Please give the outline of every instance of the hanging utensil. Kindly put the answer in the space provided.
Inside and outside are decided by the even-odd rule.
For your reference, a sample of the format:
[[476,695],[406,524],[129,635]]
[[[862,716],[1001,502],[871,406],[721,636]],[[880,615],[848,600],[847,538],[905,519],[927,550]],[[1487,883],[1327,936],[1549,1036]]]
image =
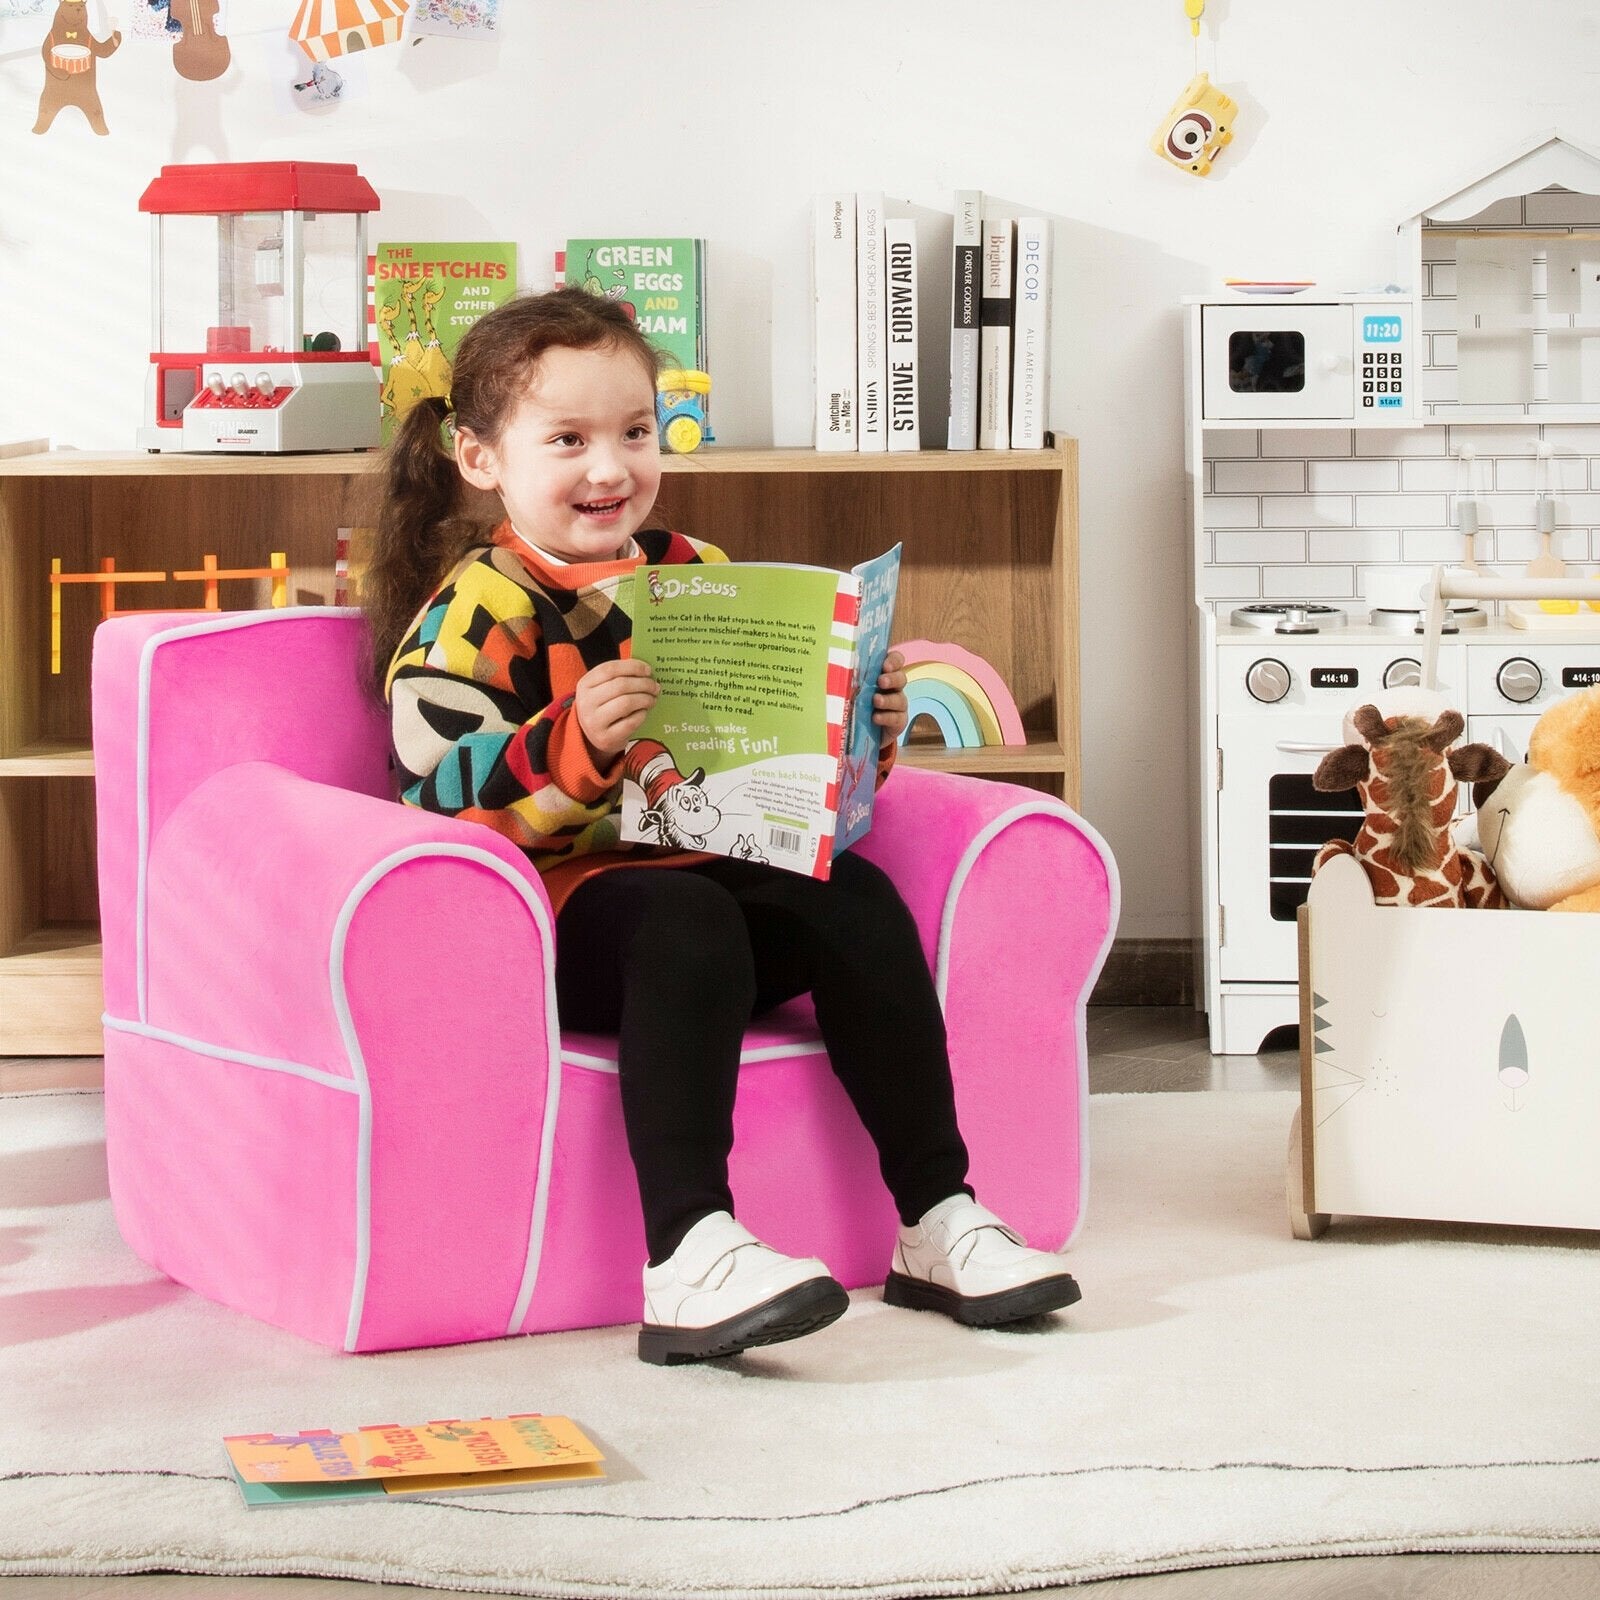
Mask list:
[[[1563,578],[1566,574],[1566,564],[1552,552],[1552,540],[1555,529],[1555,505],[1550,495],[1552,446],[1542,438],[1536,445],[1535,494],[1535,523],[1540,542],[1540,552],[1526,565],[1525,576],[1542,578]],[[1579,608],[1577,601],[1545,599],[1538,602],[1541,610],[1553,614],[1574,614]]]
[[1463,446],[1458,453],[1458,460],[1461,464],[1464,489],[1457,494],[1456,507],[1457,528],[1463,539],[1464,548],[1459,565],[1475,575],[1480,571],[1475,558],[1475,539],[1479,529],[1479,506],[1476,488],[1476,454],[1471,446]]

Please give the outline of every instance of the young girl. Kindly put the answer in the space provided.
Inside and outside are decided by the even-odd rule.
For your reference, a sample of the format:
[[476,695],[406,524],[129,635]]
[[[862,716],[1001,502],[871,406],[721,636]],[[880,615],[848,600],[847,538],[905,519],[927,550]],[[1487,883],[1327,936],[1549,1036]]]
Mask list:
[[[364,590],[372,635],[374,685],[388,698],[403,801],[492,826],[530,854],[556,910],[556,992],[565,1026],[617,1033],[621,1108],[643,1209],[647,1246],[639,1356],[656,1364],[702,1360],[811,1333],[840,1316],[848,1297],[819,1259],[783,1257],[736,1222],[727,1171],[741,1039],[752,1016],[809,991],[832,1065],[873,1140],[901,1221],[884,1298],[987,1327],[1058,1309],[1079,1297],[1058,1256],[1035,1251],[971,1197],[939,1006],[911,916],[886,876],[857,853],[840,854],[825,882],[753,862],[619,842],[616,820],[624,751],[658,692],[648,663],[630,657],[632,575],[639,564],[722,562],[721,550],[647,524],[662,474],[655,420],[656,354],[619,306],[575,289],[519,298],[479,320],[465,335],[454,362],[452,402],[424,398],[409,411],[386,460],[385,497]],[[908,715],[901,659],[890,652],[874,698],[884,780]],[[505,518],[490,533],[459,514],[462,483],[497,496]]]

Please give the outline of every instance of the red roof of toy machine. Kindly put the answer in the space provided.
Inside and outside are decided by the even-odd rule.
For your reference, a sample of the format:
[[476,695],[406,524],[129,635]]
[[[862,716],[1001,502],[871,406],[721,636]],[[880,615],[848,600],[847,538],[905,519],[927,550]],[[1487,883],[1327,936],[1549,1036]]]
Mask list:
[[138,201],[141,212],[215,214],[272,211],[363,213],[380,209],[378,195],[352,164],[296,161],[165,165]]

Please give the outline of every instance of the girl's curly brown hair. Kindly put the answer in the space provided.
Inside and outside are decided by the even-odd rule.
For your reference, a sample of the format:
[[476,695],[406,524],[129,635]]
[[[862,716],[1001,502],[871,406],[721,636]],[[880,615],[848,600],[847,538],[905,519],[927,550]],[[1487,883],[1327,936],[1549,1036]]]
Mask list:
[[490,446],[496,445],[543,354],[553,348],[591,349],[613,347],[637,357],[653,384],[662,359],[621,305],[574,287],[516,297],[477,321],[467,331],[454,358],[450,399],[428,396],[412,405],[379,465],[384,483],[371,560],[360,585],[369,630],[368,685],[381,700],[390,661],[424,603],[469,549],[484,543],[497,515],[474,514],[454,459],[441,445],[441,426],[453,410],[456,423]]

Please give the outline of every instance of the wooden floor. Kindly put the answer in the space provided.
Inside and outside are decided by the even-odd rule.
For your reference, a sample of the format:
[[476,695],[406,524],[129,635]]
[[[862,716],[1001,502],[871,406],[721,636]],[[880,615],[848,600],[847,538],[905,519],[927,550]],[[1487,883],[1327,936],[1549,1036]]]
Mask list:
[[[1600,1595],[1600,1555],[1500,1554],[1380,1556],[1268,1563],[1109,1580],[1078,1588],[1028,1591],[1037,1600],[1068,1600],[1076,1594],[1098,1600],[1596,1600]],[[1293,1034],[1275,1036],[1258,1056],[1218,1057],[1209,1054],[1203,1017],[1184,1009],[1096,1007],[1089,1012],[1090,1086],[1093,1093],[1184,1091],[1246,1092],[1297,1087],[1299,1069]],[[231,1600],[438,1600],[441,1590],[313,1578],[212,1578],[156,1574],[109,1578],[0,1578],[0,1600]],[[0,1093],[99,1084],[99,1058],[64,1058],[49,1060],[0,1060]]]

